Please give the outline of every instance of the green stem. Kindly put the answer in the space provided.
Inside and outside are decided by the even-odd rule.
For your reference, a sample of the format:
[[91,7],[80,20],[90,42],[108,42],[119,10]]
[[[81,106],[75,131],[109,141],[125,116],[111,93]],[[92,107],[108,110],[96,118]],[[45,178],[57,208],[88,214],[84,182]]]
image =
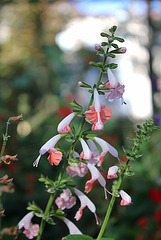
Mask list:
[[46,216],[47,216],[52,204],[56,193],[52,194],[51,194],[46,207],[44,214],[44,218],[43,217],[41,221],[39,233],[36,239],[39,240],[40,240],[45,226],[45,222],[46,224],[45,220],[44,220]]
[[105,215],[104,221],[100,230],[99,234],[97,238],[97,240],[100,240],[102,237],[108,222],[112,209],[116,198],[115,196],[112,196],[110,203],[108,207],[108,209],[106,213],[106,217]]

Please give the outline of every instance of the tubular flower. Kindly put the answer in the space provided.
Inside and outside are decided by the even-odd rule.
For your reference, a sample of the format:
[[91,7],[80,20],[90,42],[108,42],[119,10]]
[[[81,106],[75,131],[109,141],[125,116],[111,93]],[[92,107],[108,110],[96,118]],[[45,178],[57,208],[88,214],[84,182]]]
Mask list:
[[59,209],[60,207],[63,211],[65,208],[69,209],[73,207],[76,203],[76,197],[74,196],[72,196],[72,194],[70,190],[68,189],[63,190],[63,193],[60,194],[60,197],[56,198],[55,202]]
[[31,222],[31,218],[32,219],[34,215],[33,212],[28,212],[30,213],[26,214],[18,224],[18,227],[19,229],[24,228],[25,230],[23,232],[26,236],[28,239],[32,239],[38,235],[39,231],[39,226],[38,224],[34,224]]
[[100,138],[96,137],[94,137],[95,141],[99,144],[102,149],[102,152],[100,158],[100,165],[101,167],[103,160],[104,162],[104,158],[107,152],[109,152],[112,156],[116,157],[119,161],[120,163],[120,159],[119,159],[117,150],[112,146],[104,140]]
[[53,163],[56,165],[58,165],[62,157],[62,153],[57,151],[57,150],[53,148],[58,141],[60,140],[61,136],[60,134],[57,135],[53,137],[49,140],[41,147],[39,151],[39,155],[37,159],[34,161],[33,166],[36,166],[37,168],[41,155],[46,154],[44,153],[49,152],[50,155],[49,155],[48,159],[50,164],[53,165]]
[[75,113],[72,113],[70,114],[61,121],[58,125],[57,130],[59,134],[63,134],[71,131],[71,128],[69,126],[70,122],[71,122],[75,115]]
[[117,166],[113,166],[109,168],[107,176],[108,179],[115,178],[119,177],[117,175],[118,167]]
[[67,226],[69,230],[70,235],[82,235],[82,232],[76,227],[74,223],[72,223],[69,219],[65,218],[64,218],[63,222],[64,220],[64,222]]
[[80,158],[82,158],[86,160],[90,160],[92,155],[92,153],[89,148],[86,142],[81,138],[80,140],[82,147],[83,151],[80,155]]
[[99,223],[98,218],[96,214],[96,208],[92,201],[84,194],[82,192],[75,188],[75,192],[79,199],[81,203],[81,206],[77,212],[75,216],[75,218],[77,221],[81,219],[79,218],[81,218],[83,213],[83,209],[87,206],[89,210],[93,213],[94,213],[96,220],[97,224]]
[[120,194],[122,198],[121,202],[120,203],[121,206],[129,205],[132,204],[131,198],[125,191],[121,190],[120,193]]
[[104,178],[99,171],[95,166],[89,163],[87,165],[90,172],[92,176],[91,179],[86,182],[85,188],[85,192],[88,193],[90,192],[93,186],[93,183],[97,180],[104,189],[105,193],[105,198],[107,199],[106,191],[107,191],[105,187],[106,186],[106,182]]
[[125,103],[125,102],[123,98],[123,94],[125,90],[125,86],[124,85],[120,85],[119,81],[118,83],[114,76],[111,70],[109,68],[108,70],[108,75],[109,83],[108,81],[105,85],[106,88],[109,88],[109,90],[105,90],[105,97],[108,101],[112,102],[116,99],[117,99],[121,98],[122,104]]
[[85,112],[86,117],[89,121],[93,123],[92,128],[92,130],[96,130],[97,131],[105,129],[103,124],[104,124],[108,121],[112,114],[112,110],[109,108],[105,108],[105,105],[100,103],[100,98],[97,90],[95,88],[94,93],[94,105],[91,105],[89,110]]

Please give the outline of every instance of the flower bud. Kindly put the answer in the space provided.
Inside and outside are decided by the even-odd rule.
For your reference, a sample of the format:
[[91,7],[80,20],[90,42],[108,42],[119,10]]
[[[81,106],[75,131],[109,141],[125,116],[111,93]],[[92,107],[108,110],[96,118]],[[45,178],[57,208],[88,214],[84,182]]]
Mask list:
[[126,47],[121,47],[120,50],[121,53],[126,53],[127,50]]
[[78,83],[79,87],[80,86],[83,84],[80,80]]
[[99,44],[95,44],[95,50],[99,50],[100,49],[100,45]]

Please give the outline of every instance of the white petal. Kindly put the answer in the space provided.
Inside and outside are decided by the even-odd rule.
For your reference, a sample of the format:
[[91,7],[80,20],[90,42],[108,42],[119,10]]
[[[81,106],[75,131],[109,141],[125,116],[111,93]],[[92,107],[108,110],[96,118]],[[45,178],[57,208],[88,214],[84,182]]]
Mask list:
[[59,134],[57,135],[56,135],[49,140],[42,146],[40,150],[39,149],[40,155],[41,155],[45,154],[49,149],[54,147],[57,142],[58,142],[61,137],[61,135]]
[[92,179],[95,179],[96,178],[100,184],[101,186],[105,187],[106,186],[106,182],[104,178],[99,171],[95,166],[89,163],[87,165],[89,170],[90,170],[92,177]]
[[25,226],[25,229],[28,229],[29,225],[30,227],[31,220],[34,215],[32,211],[30,212],[24,216],[20,222],[18,224],[18,228],[20,229]]
[[94,213],[96,210],[96,208],[92,201],[83,193],[77,189],[75,187],[75,192],[78,197],[79,198],[81,203],[81,208],[83,206],[87,206],[88,207],[90,211]]
[[106,152],[109,151],[109,147],[108,143],[104,140],[100,138],[96,137],[94,137],[95,141],[101,146],[102,150],[102,152]]
[[107,142],[108,145],[110,154],[117,158],[118,158],[118,151],[112,146],[108,143]]
[[109,78],[110,85],[112,88],[116,88],[118,84],[118,83],[113,74],[111,70],[109,68],[108,71],[108,80]]
[[85,158],[86,159],[90,159],[92,154],[86,142],[81,138],[81,143],[83,150]]
[[114,166],[110,167],[108,171],[108,175],[112,175],[116,174],[118,170],[118,166]]
[[63,222],[64,220],[64,222],[67,226],[69,230],[69,232],[71,235],[75,234],[82,235],[82,232],[76,227],[74,223],[72,223],[69,219],[65,218],[64,218]]
[[101,107],[100,98],[97,90],[95,88],[94,93],[94,100],[95,108],[96,112],[100,112],[101,111]]
[[121,190],[120,193],[120,194],[123,200],[124,199],[127,203],[131,203],[131,198],[125,191]]
[[60,132],[63,130],[66,125],[69,125],[73,118],[74,118],[75,114],[74,112],[70,114],[66,117],[58,124],[57,131]]
[[99,154],[99,152],[96,146],[92,140],[90,139],[88,139],[87,142],[91,150],[94,155],[94,156]]

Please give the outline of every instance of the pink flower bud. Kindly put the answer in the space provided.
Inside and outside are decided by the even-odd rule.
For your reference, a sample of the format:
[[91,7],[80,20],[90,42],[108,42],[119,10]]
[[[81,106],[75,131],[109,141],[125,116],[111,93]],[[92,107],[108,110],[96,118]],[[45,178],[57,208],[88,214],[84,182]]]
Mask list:
[[126,53],[127,50],[126,47],[121,47],[120,50],[121,53]]
[[102,89],[104,87],[101,83],[101,85],[99,85],[99,88]]
[[114,40],[112,38],[108,38],[108,41],[111,42]]
[[78,83],[79,87],[80,86],[83,84],[80,80]]
[[100,46],[99,44],[95,44],[95,50],[99,50]]

